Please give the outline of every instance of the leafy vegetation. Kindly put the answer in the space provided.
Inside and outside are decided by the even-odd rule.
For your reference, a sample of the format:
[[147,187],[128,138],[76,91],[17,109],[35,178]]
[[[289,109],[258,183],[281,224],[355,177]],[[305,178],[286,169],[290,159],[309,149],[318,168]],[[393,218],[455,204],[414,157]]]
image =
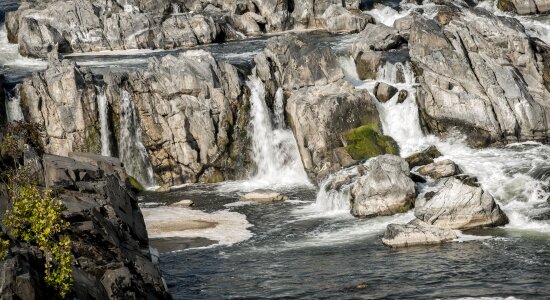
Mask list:
[[47,191],[42,193],[36,186],[27,186],[20,187],[15,191],[10,191],[13,200],[13,208],[7,211],[4,223],[10,230],[10,234],[15,238],[30,244],[38,246],[40,250],[44,252],[46,260],[45,269],[45,281],[47,285],[54,288],[58,292],[60,297],[64,298],[71,289],[73,282],[72,271],[71,266],[73,262],[70,250],[70,239],[66,236],[59,236],[64,228],[69,224],[62,219],[61,214],[63,207],[62,203],[51,196],[51,192]]
[[347,143],[346,151],[356,160],[361,160],[385,154],[390,154],[399,155],[399,148],[396,142],[391,137],[381,134],[378,128],[374,123],[350,130],[343,135]]
[[[34,149],[39,154],[43,153],[41,127],[35,123],[21,122],[15,122],[7,125],[0,135],[0,181],[4,183],[8,190],[9,199],[12,207],[7,210],[3,221],[10,239],[24,242],[37,247],[44,253],[45,263],[44,281],[50,287],[56,290],[58,297],[64,298],[71,291],[73,283],[72,269],[73,259],[71,252],[71,240],[66,236],[62,236],[62,232],[69,224],[63,220],[61,213],[64,208],[61,202],[53,197],[51,191],[42,191],[38,186],[38,179],[29,167],[24,164],[24,152],[30,148]],[[10,240],[0,239],[0,259],[4,259],[8,252]]]

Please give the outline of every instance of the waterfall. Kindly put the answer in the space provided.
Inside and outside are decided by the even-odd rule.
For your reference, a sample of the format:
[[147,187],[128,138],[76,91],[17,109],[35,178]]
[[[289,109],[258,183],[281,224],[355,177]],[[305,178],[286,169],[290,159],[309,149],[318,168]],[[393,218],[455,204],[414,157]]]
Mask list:
[[[416,92],[417,86],[414,74],[408,63],[387,63],[378,70],[376,81],[369,80],[355,88],[366,89],[372,94],[374,86],[377,81],[382,81],[392,85],[401,90],[406,90],[409,94],[403,103],[398,103],[398,94],[384,104],[375,100],[380,117],[384,133],[393,137],[399,144],[402,156],[421,150],[431,145],[435,145],[445,157],[456,162],[464,172],[476,176],[484,189],[492,194],[510,219],[510,223],[507,227],[517,229],[550,232],[550,222],[533,220],[536,213],[540,212],[550,194],[547,187],[548,181],[546,177],[539,175],[550,169],[550,146],[534,143],[519,143],[497,148],[473,149],[465,144],[463,138],[442,140],[434,136],[427,136],[423,134],[420,123],[419,110],[416,100]],[[323,201],[330,201],[331,194]]]
[[283,128],[285,124],[284,109],[284,96],[282,88],[278,88],[278,89],[275,96],[274,111],[275,122],[276,128],[281,129]]
[[98,106],[100,123],[101,143],[101,155],[106,156],[111,156],[110,142],[111,134],[109,129],[108,114],[108,105],[106,96],[103,87],[96,87],[97,91],[98,91],[97,96],[97,102]]
[[119,142],[120,156],[126,170],[129,175],[135,178],[142,184],[147,187],[152,187],[156,186],[152,165],[148,156],[146,149],[141,140],[142,132],[137,118],[135,104],[130,94],[126,90],[121,90],[121,107],[120,118],[121,130]]
[[[251,117],[250,124],[252,128],[253,158],[257,168],[256,174],[252,179],[263,183],[267,185],[309,185],[309,181],[306,173],[303,167],[295,138],[291,130],[279,127],[274,130],[269,110],[265,101],[265,88],[263,82],[255,76],[251,75],[246,83],[251,92],[250,100],[251,104]],[[279,102],[282,102],[282,90],[279,94]],[[282,108],[282,103],[277,104]],[[283,114],[279,111],[279,115]]]
[[7,101],[5,103],[7,117],[7,121],[10,122],[18,121],[22,121],[24,118],[20,102],[20,87],[21,86],[17,85],[14,90],[12,94],[6,93],[7,97]]

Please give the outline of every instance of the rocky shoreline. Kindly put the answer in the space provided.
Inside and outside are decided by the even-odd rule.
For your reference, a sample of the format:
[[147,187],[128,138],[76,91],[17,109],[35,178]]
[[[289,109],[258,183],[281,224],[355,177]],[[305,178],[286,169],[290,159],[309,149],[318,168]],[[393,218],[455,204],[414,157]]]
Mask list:
[[[375,218],[414,211],[414,220],[404,224],[389,224],[381,241],[390,248],[438,244],[457,239],[459,231],[506,225],[510,221],[491,194],[457,164],[443,157],[435,147],[402,158],[398,142],[383,129],[381,105],[394,101],[396,106],[412,100],[417,107],[422,132],[442,139],[463,136],[469,146],[480,148],[527,141],[550,143],[550,46],[526,33],[526,29],[517,19],[496,15],[470,1],[432,1],[429,14],[420,5],[388,26],[362,10],[365,1],[207,1],[145,0],[123,1],[24,1],[18,10],[5,15],[9,42],[18,43],[20,55],[49,59],[47,70],[34,73],[15,87],[25,121],[38,125],[45,154],[23,163],[34,164],[41,186],[54,189],[66,208],[62,215],[71,225],[67,232],[74,242],[74,297],[81,299],[170,299],[160,271],[130,179],[161,192],[182,184],[201,183],[209,184],[249,178],[258,170],[252,133],[253,96],[265,107],[272,132],[288,130],[296,142],[297,154],[307,176],[326,195],[338,195],[355,218]],[[96,51],[135,49],[173,49],[266,35],[281,33],[268,39],[263,50],[254,56],[251,70],[220,61],[207,51],[195,49],[148,59],[147,67],[130,71],[113,69],[100,74],[61,55]],[[47,289],[37,273],[41,253],[27,244],[13,245],[3,265],[2,295],[41,299]],[[335,50],[308,42],[307,33],[286,30],[319,29],[333,33],[357,33],[345,56],[352,67],[345,66]],[[498,8],[522,14],[550,12],[550,1],[534,1],[497,1]],[[274,190],[260,190],[243,196],[241,200],[270,204],[288,199]],[[161,224],[154,228],[155,235],[169,227],[172,231],[216,227],[217,222],[191,224],[174,222]],[[7,98],[0,78],[0,124],[8,123]],[[283,153],[293,147],[277,139],[271,146]],[[392,83],[379,75],[387,67],[393,68]],[[373,89],[359,88],[353,81],[371,81]],[[0,207],[9,208],[9,199],[2,192]],[[287,164],[293,157],[287,154],[279,159]],[[191,206],[192,202],[181,202],[179,206]]]

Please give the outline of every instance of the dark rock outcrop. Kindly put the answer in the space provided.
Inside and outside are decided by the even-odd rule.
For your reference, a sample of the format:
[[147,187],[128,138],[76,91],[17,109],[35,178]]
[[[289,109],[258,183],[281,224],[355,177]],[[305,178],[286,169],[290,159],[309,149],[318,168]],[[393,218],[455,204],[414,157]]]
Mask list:
[[[47,155],[43,157],[44,171],[43,176],[48,188],[53,189],[66,208],[62,213],[63,217],[71,225],[63,233],[71,238],[71,249],[74,259],[73,272],[74,286],[70,296],[79,299],[169,299],[170,297],[159,270],[157,258],[151,254],[145,224],[135,196],[127,187],[125,174],[119,161],[90,154],[77,153],[72,156],[82,161],[66,157]],[[13,242],[7,258],[0,264],[2,274],[1,293],[3,298],[18,297],[22,299],[33,299],[46,298],[51,291],[46,287],[43,278],[43,254],[34,247]]]

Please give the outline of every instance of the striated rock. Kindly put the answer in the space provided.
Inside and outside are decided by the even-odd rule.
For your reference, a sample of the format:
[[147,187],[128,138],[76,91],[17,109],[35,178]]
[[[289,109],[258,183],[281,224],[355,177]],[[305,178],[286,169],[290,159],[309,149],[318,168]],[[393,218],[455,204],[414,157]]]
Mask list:
[[415,216],[419,219],[427,223],[438,227],[463,230],[489,226],[500,226],[508,223],[508,218],[496,203],[491,195],[481,188],[467,185],[455,178],[450,178],[442,180],[442,188],[424,205],[415,209]]
[[543,57],[547,51],[544,47],[533,47],[533,42],[527,35],[522,25],[515,19],[499,17],[482,9],[473,9],[453,16],[453,20],[445,25],[415,15],[409,38],[410,56],[417,70],[420,87],[418,100],[422,117],[426,123],[429,131],[443,136],[453,134],[457,130],[468,137],[469,145],[482,146],[498,142],[512,142],[529,140],[547,141],[549,136],[550,96]]
[[152,166],[162,185],[174,185],[197,182],[202,174],[201,181],[210,183],[222,181],[224,177],[220,172],[221,168],[227,168],[225,162],[229,155],[230,141],[236,141],[230,135],[238,116],[241,97],[241,82],[235,67],[228,64],[216,62],[210,54],[201,50],[184,52],[177,57],[169,55],[160,59],[151,59],[147,69],[124,76],[106,76],[107,95],[115,107],[122,105],[125,96],[135,103],[142,133],[143,143],[151,160]]
[[[135,196],[127,189],[124,179],[119,177],[119,173],[108,167],[107,161],[111,161],[114,166],[121,164],[115,160],[98,157],[97,161],[93,160],[93,154],[74,154],[84,158],[91,163],[80,162],[67,157],[49,155],[43,156],[44,172],[42,181],[55,188],[56,196],[66,206],[61,216],[71,225],[63,233],[71,238],[71,251],[75,261],[73,268],[74,286],[68,298],[89,299],[124,299],[128,298],[151,299],[170,299],[157,263],[153,262],[144,221]],[[12,241],[10,251],[6,259],[0,266],[3,276],[1,298],[10,298],[15,295],[21,299],[47,298],[51,296],[51,290],[47,288],[43,280],[44,255],[34,247]]]
[[264,82],[266,90],[268,103],[272,103],[278,88],[282,89],[289,92],[304,87],[324,85],[337,81],[345,77],[336,56],[330,48],[326,47],[320,48],[314,45],[308,44],[298,37],[291,35],[285,35],[269,39],[263,52],[257,55],[254,60],[256,65],[257,76]]
[[294,133],[305,169],[315,178],[324,171],[338,169],[340,165],[332,153],[334,150],[343,146],[341,135],[347,131],[365,124],[378,124],[378,113],[371,99],[366,91],[354,89],[350,83],[343,80],[329,84],[304,88],[294,91],[287,101],[286,110],[289,122]]
[[359,177],[353,184],[351,188],[351,214],[360,218],[395,214],[405,212],[411,208],[416,194],[414,182],[409,177],[410,173],[407,163],[402,158],[392,155],[382,155],[369,160],[364,164],[365,168],[365,175]]
[[268,203],[279,202],[283,201],[288,200],[288,197],[281,194],[275,191],[262,189],[263,190],[256,190],[250,193],[241,196],[240,200],[243,201],[249,201],[259,203]]
[[384,103],[390,100],[398,91],[398,89],[393,86],[388,84],[384,82],[379,82],[375,85],[373,93],[380,102]]
[[322,16],[324,18],[327,31],[335,33],[344,32],[353,33],[362,31],[368,23],[373,23],[374,19],[370,16],[356,12],[352,12],[338,4],[333,4],[326,9]]
[[504,11],[513,12],[521,15],[538,14],[545,14],[550,12],[550,1],[546,0],[497,0],[497,7]]
[[459,238],[453,229],[441,228],[430,225],[417,219],[416,219],[404,225],[398,224],[392,224],[388,225],[383,238],[382,241],[387,246],[396,248],[399,247],[406,247],[422,245],[434,245]]
[[429,164],[433,163],[435,158],[439,157],[442,155],[439,151],[435,146],[431,146],[427,148],[420,152],[414,153],[409,156],[405,159],[409,165],[410,168],[412,169],[418,166],[428,165]]
[[99,153],[101,149],[100,138],[100,132],[96,101],[97,93],[91,73],[85,69],[77,68],[74,63],[67,61],[52,61],[44,72],[33,73],[32,77],[23,81],[21,88],[21,106],[28,117],[28,121],[35,122],[43,126],[45,133],[44,147],[46,152],[59,155],[67,156],[69,152],[92,152]]
[[460,173],[460,169],[453,161],[449,160],[442,160],[421,167],[417,170],[422,175],[429,176],[435,179],[439,179],[444,177],[448,177],[456,175]]

